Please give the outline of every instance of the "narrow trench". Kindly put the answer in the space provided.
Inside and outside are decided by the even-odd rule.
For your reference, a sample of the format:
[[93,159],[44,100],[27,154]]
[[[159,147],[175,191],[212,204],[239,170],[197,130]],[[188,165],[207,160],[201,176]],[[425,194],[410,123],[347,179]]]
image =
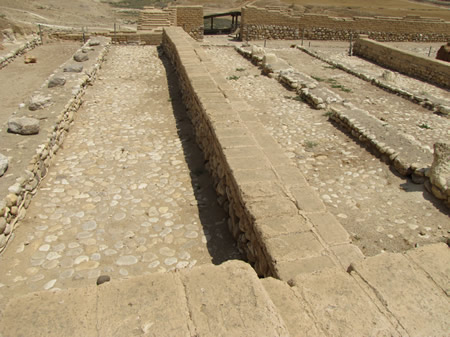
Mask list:
[[[203,153],[196,143],[195,136],[195,131],[182,101],[182,95],[179,85],[177,75],[170,61],[164,54],[160,48],[159,51],[160,59],[164,66],[166,73],[171,105],[173,110],[177,128],[177,132],[182,145],[185,159],[189,168],[192,187],[196,198],[199,215],[202,225],[207,232],[207,245],[208,251],[211,256],[213,264],[217,265],[231,259],[245,260],[244,255],[239,250],[236,243],[227,227],[229,215],[218,203],[218,197],[214,189],[213,179],[205,166],[206,162]],[[225,219],[222,221],[217,219]]]

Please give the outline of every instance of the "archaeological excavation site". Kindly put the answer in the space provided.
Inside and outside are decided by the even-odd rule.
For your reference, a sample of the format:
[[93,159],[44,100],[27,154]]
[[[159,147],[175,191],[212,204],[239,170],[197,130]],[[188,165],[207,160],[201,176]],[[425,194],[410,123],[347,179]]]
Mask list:
[[408,1],[306,0],[207,1],[203,0],[22,0],[0,0],[0,337],[41,336],[126,337],[130,336],[329,337],[450,337],[450,3],[445,0]]

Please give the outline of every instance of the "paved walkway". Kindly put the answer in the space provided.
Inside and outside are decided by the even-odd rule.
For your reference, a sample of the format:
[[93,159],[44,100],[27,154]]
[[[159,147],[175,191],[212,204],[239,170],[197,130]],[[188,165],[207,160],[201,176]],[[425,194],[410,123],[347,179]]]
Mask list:
[[94,284],[98,276],[105,273],[114,279],[143,274],[190,267],[197,264],[220,263],[231,258],[240,258],[226,225],[226,215],[217,204],[211,181],[203,166],[201,153],[195,144],[190,123],[184,113],[175,82],[170,80],[171,72],[167,73],[155,47],[113,47],[94,87],[89,89],[75,123],[46,178],[43,182],[12,242],[0,258],[0,302],[5,303],[7,298],[31,291],[69,288]]

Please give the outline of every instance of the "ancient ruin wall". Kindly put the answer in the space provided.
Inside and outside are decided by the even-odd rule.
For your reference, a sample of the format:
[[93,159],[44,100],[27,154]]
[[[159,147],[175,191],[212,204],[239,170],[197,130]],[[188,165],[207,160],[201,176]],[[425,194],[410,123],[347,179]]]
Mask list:
[[355,38],[362,34],[366,34],[372,39],[379,41],[448,41],[450,37],[450,23],[439,19],[408,16],[403,18],[395,17],[361,17],[341,18],[315,14],[296,14],[282,9],[259,8],[252,6],[242,7],[241,38],[245,40],[270,39],[298,39],[302,38],[316,40],[349,40],[351,36]]
[[177,6],[177,26],[181,27],[191,36],[195,39],[199,40],[203,39],[204,28],[203,17],[203,6]]
[[204,51],[180,28],[169,27],[164,29],[162,47],[176,70],[184,103],[195,130],[196,140],[202,151],[214,181],[219,203],[229,214],[228,226],[240,249],[261,276],[272,276],[287,280],[301,272],[308,272],[339,265],[347,269],[350,256],[362,258],[362,254],[357,247],[351,244],[349,235],[335,217],[329,213],[318,195],[307,183],[305,178],[284,154],[280,147],[259,121],[251,107],[237,95],[232,86],[217,71]]
[[356,41],[353,48],[354,54],[396,71],[403,73],[409,76],[414,77],[445,88],[450,89],[450,64],[446,62],[424,57],[405,51],[365,38],[361,38]]

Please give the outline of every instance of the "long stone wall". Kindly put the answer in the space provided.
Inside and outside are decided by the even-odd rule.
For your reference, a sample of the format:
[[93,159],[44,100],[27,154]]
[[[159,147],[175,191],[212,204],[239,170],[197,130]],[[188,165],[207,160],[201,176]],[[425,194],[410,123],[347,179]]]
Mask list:
[[298,39],[302,38],[316,40],[349,40],[351,36],[355,38],[362,34],[366,34],[372,39],[379,41],[449,41],[450,22],[434,18],[424,18],[412,16],[400,17],[361,17],[341,18],[315,14],[296,14],[281,8],[259,8],[252,6],[242,7],[241,38],[245,40],[270,39]]
[[351,260],[364,257],[358,248],[350,243],[349,235],[333,215],[327,212],[319,196],[307,183],[305,178],[284,154],[280,147],[259,121],[252,107],[240,98],[228,82],[214,67],[203,50],[180,28],[164,28],[162,47],[174,66],[178,76],[183,100],[195,129],[197,142],[202,150],[209,170],[214,180],[219,202],[229,215],[228,225],[240,248],[260,276],[272,276],[287,280],[299,273],[313,271],[334,266],[341,266],[346,270]]
[[377,42],[365,38],[361,38],[356,41],[353,47],[353,53],[359,56],[391,69],[402,73],[448,89],[450,88],[450,64],[447,62],[424,57]]

